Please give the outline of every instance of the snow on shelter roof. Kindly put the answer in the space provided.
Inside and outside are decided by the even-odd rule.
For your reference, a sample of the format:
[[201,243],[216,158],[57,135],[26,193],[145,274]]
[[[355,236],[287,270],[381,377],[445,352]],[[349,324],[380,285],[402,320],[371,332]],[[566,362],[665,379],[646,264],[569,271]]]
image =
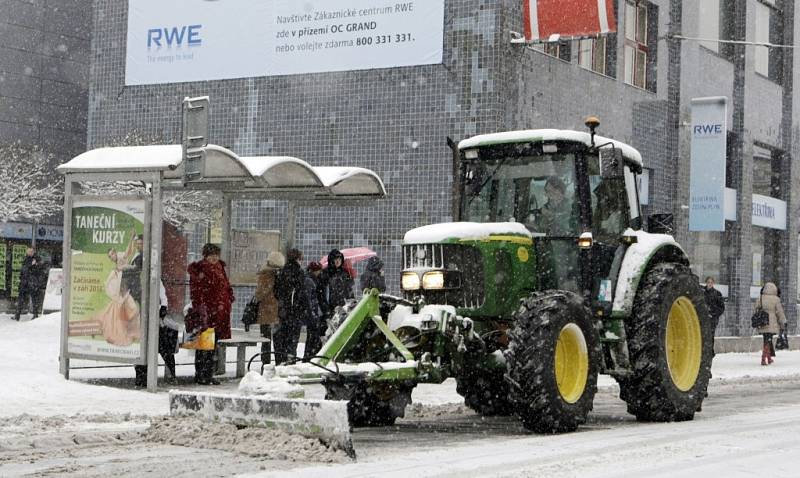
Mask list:
[[[371,170],[354,167],[314,167],[299,158],[278,156],[272,157],[240,157],[228,149],[213,144],[205,147],[206,155],[203,174],[204,181],[242,181],[244,191],[263,189],[279,189],[283,190],[300,189],[323,193],[334,196],[386,196],[386,190],[380,177]],[[59,166],[56,170],[63,174],[71,173],[140,172],[161,171],[165,179],[179,179],[183,177],[182,148],[179,144],[144,146],[101,148],[88,151]]]
[[[562,141],[582,143],[591,146],[591,135],[586,132],[568,130],[546,129],[538,129],[536,130],[523,130],[480,135],[463,140],[458,144],[461,150],[497,144],[532,142],[551,142]],[[595,145],[601,145],[611,143],[622,151],[624,157],[640,166],[644,163],[638,150],[624,143],[597,135],[595,135]]]

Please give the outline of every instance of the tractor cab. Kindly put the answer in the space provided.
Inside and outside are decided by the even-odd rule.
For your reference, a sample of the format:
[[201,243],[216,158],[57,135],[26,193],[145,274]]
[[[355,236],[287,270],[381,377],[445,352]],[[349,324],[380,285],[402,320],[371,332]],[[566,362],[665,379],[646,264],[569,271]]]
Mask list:
[[[531,130],[480,136],[459,143],[460,167],[460,221],[479,223],[515,222],[524,225],[533,235],[533,255],[536,259],[534,276],[538,278],[537,290],[559,289],[584,294],[592,290],[592,297],[611,292],[610,284],[603,284],[602,280],[609,277],[617,250],[624,240],[624,231],[641,229],[642,222],[635,176],[641,172],[641,158],[638,152],[625,144],[586,133],[556,130]],[[608,303],[612,297],[602,297]]]

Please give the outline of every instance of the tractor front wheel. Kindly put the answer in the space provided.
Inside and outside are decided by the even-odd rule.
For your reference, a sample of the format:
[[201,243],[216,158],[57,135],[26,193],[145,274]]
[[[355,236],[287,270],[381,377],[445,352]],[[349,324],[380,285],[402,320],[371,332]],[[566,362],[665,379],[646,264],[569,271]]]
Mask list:
[[629,412],[642,421],[655,421],[659,422],[691,420],[704,399],[711,373],[714,333],[698,278],[684,265],[673,263],[663,263],[655,266],[646,274],[636,295],[632,316],[626,324],[629,353],[633,371],[632,376],[619,379],[621,398],[627,402]]
[[525,427],[539,433],[556,433],[573,431],[584,422],[592,406],[597,387],[598,366],[601,355],[598,337],[591,320],[589,312],[578,295],[564,291],[549,291],[533,294],[525,300],[515,315],[515,326],[509,333],[510,343],[506,352],[507,368],[507,378],[510,383],[510,396],[515,405],[515,411]]

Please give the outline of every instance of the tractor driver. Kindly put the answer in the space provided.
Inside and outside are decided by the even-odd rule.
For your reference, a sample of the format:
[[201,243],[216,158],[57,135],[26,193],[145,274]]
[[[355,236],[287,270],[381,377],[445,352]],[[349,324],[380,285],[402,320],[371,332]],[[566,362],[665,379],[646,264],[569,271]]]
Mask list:
[[550,176],[546,181],[544,189],[547,201],[544,205],[538,212],[538,230],[545,233],[549,236],[570,236],[575,234],[575,228],[572,201],[566,194],[566,186],[562,179],[556,176]]

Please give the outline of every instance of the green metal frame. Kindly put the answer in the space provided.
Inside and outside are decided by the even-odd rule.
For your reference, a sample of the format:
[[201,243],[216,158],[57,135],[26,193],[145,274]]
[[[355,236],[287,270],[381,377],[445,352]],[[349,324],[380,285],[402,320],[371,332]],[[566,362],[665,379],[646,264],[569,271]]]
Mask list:
[[[376,289],[372,289],[364,294],[362,298],[331,338],[325,343],[316,361],[320,365],[325,366],[342,358],[358,343],[364,330],[370,321],[375,324],[378,329],[408,363],[414,361],[414,356],[402,342],[388,327],[381,317],[379,312],[380,302],[379,296],[380,292]],[[416,364],[410,364],[406,367],[394,368],[375,373],[373,379],[412,379],[416,377]]]

